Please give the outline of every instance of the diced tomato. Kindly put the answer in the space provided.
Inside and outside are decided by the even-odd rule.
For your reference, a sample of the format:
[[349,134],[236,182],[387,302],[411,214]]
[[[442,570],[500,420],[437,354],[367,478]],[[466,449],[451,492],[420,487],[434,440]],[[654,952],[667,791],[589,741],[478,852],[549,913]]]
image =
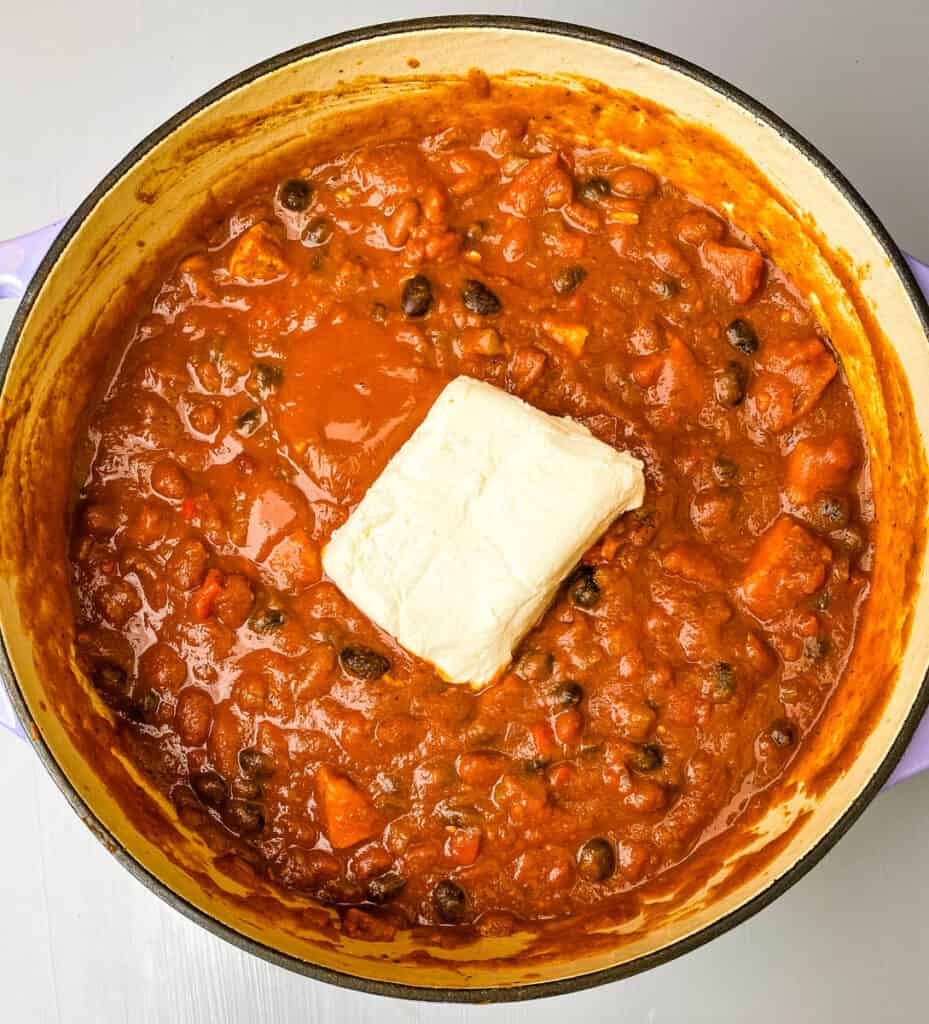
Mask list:
[[223,588],[223,575],[219,570],[210,569],[200,587],[191,596],[191,612],[198,621],[205,621],[210,615],[216,600]]
[[317,772],[315,778],[315,791],[326,836],[334,849],[342,849],[355,845],[380,833],[385,825],[383,819],[369,798],[350,779],[328,766],[322,766]]
[[182,518],[188,521],[192,520],[194,518],[196,511],[196,507],[194,501],[190,496],[183,499],[180,509]]
[[446,840],[444,852],[448,860],[455,864],[462,866],[471,866],[477,858],[481,846],[482,836],[481,830],[477,828],[465,828],[455,830]]
[[724,287],[732,301],[739,304],[748,302],[761,283],[764,261],[761,255],[753,250],[721,245],[717,241],[708,240],[701,245],[700,250],[703,263],[710,275]]
[[822,586],[832,559],[831,549],[790,516],[781,516],[760,540],[745,570],[740,590],[742,598],[748,608],[761,620],[767,621],[788,610],[802,597],[812,594]]
[[786,473],[787,494],[791,501],[800,504],[810,502],[819,493],[844,484],[857,461],[857,452],[851,440],[842,434],[824,441],[801,440],[794,448],[787,460]]

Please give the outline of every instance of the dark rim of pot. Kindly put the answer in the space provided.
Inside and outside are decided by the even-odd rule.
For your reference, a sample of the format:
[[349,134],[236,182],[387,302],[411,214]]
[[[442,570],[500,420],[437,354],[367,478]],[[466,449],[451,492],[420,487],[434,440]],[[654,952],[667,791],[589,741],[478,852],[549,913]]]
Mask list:
[[[925,674],[918,694],[891,747],[866,786],[826,834],[802,858],[750,900],[706,926],[664,948],[614,967],[553,981],[486,988],[434,988],[371,980],[319,966],[275,950],[219,922],[174,892],[134,859],[93,813],[60,768],[31,719],[4,646],[0,644],[0,671],[15,710],[39,758],[78,815],[122,865],[155,894],[211,933],[274,964],[317,980],[368,993],[413,1000],[476,1003],[520,1001],[579,991],[628,977],[665,963],[700,946],[748,919],[783,893],[818,863],[857,819],[885,783],[906,748],[929,703],[929,671]],[[866,202],[835,166],[817,149],[769,109],[745,93],[697,65],[642,43],[601,30],[561,22],[508,16],[461,15],[397,21],[351,30],[291,49],[243,71],[210,90],[153,131],[102,179],[67,221],[27,287],[0,352],[0,384],[2,388],[21,330],[48,274],[77,229],[101,199],[152,148],[197,113],[233,91],[296,61],[346,45],[387,36],[445,29],[506,29],[581,40],[630,53],[670,68],[724,96],[766,124],[817,167],[867,225],[889,259],[921,321],[929,341],[929,307],[896,244]]]

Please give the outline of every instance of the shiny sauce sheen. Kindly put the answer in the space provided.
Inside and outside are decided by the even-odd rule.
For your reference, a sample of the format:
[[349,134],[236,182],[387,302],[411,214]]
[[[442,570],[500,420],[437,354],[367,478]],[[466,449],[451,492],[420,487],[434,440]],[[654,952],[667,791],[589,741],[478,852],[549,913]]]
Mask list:
[[[530,92],[443,128],[333,153],[308,153],[274,178],[244,185],[240,201],[191,237],[132,326],[127,346],[86,427],[71,548],[79,650],[93,684],[115,712],[134,758],[219,853],[233,851],[274,884],[339,907],[347,934],[379,940],[415,923],[467,926],[495,936],[532,921],[598,909],[684,860],[701,841],[732,824],[752,796],[780,777],[835,688],[854,644],[856,617],[869,590],[871,500],[861,425],[837,355],[791,283],[727,221],[650,173],[549,123]],[[320,552],[450,380],[462,373],[487,381],[553,414],[574,417],[602,440],[644,460],[646,506],[620,518],[586,555],[500,681],[479,693],[447,684],[359,613],[321,573]]]

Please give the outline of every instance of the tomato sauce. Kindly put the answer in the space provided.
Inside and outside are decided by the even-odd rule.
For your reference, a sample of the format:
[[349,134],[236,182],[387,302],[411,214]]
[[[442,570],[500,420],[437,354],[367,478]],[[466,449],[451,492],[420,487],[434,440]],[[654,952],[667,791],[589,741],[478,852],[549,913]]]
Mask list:
[[[752,795],[781,776],[843,674],[869,584],[872,546],[866,448],[853,400],[835,352],[791,283],[725,219],[621,156],[548,124],[538,97],[528,91],[433,131],[411,124],[406,137],[332,153],[310,148],[275,180],[248,182],[235,206],[186,240],[186,250],[127,329],[127,345],[85,429],[71,548],[79,649],[93,683],[114,710],[131,753],[216,849],[234,851],[280,887],[340,907],[347,934],[380,939],[414,923],[474,926],[485,935],[602,906],[682,861],[704,838],[734,822]],[[320,551],[452,378],[478,377],[556,415],[570,416],[646,464],[646,505],[618,520],[585,556],[499,682],[478,693],[446,682],[374,626],[321,574]]]

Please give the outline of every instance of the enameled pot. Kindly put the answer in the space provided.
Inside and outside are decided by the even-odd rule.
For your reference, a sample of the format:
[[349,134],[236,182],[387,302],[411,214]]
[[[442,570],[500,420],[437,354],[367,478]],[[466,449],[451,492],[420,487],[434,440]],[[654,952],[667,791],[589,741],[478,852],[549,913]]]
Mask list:
[[[929,309],[916,280],[929,292],[929,268],[906,260],[855,190],[821,154],[761,105],[698,67],[630,40],[575,26],[513,18],[457,17],[372,26],[299,47],[240,74],[202,97],[145,139],[105,178],[67,222],[0,246],[0,295],[23,295],[0,358],[3,390],[0,408],[0,510],[5,526],[0,544],[0,669],[16,716],[8,721],[29,740],[78,814],[136,877],[187,916],[243,949],[313,978],[391,996],[469,1002],[522,999],[576,990],[633,974],[686,952],[747,918],[789,887],[826,853],[884,784],[929,766],[929,726],[908,747],[929,699],[929,599],[921,540],[925,524],[925,439],[929,434],[929,407],[909,401],[929,385]],[[477,67],[493,76],[518,72],[523,79],[634,93],[674,111],[681,125],[709,126],[753,163],[732,162],[727,217],[761,243],[801,289],[837,347],[866,424],[878,509],[872,594],[840,702],[830,702],[815,738],[769,806],[719,862],[700,861],[686,893],[565,948],[543,948],[525,933],[442,947],[406,933],[389,945],[347,939],[333,930],[328,911],[274,895],[257,902],[233,871],[214,862],[209,851],[111,743],[111,725],[74,662],[64,527],[70,491],[69,440],[102,365],[95,345],[154,259],[208,193],[223,194],[247,160],[254,167],[296,145],[326,120],[361,105],[429,88]],[[701,197],[699,169],[668,154],[643,151],[634,157]]]

